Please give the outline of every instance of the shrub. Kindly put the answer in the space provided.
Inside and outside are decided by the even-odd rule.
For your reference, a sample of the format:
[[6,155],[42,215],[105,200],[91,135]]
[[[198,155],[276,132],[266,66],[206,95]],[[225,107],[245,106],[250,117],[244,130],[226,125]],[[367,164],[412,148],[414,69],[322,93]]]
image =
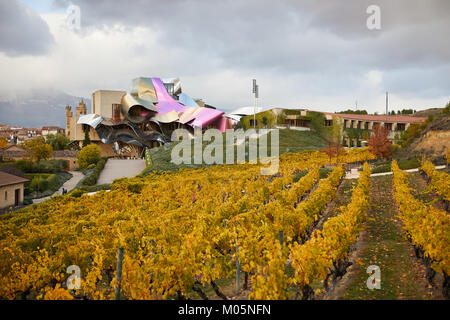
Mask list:
[[88,193],[92,192],[96,192],[106,190],[110,190],[110,184],[101,184],[103,185],[86,186],[82,186],[78,189],[84,190],[83,191]]
[[82,196],[82,195],[86,192],[80,189],[76,189],[74,190],[69,193],[71,195],[69,196],[75,197],[77,198]]
[[331,170],[323,168],[321,168],[320,167],[319,172],[320,179],[324,179],[327,178],[327,177],[331,171]]
[[445,114],[450,116],[450,102],[448,102],[442,112]]
[[49,182],[46,178],[46,177],[39,175],[37,175],[33,177],[29,187],[32,192],[37,192],[35,191],[42,192],[49,189]]
[[16,166],[22,171],[26,173],[34,172],[33,171],[33,163],[31,161],[25,160],[19,160],[16,162]]
[[26,160],[20,160],[16,162],[16,166],[22,171],[26,173],[54,173],[58,172],[65,171],[67,167],[67,162],[64,160],[42,160],[36,163]]
[[[421,166],[420,160],[417,158],[414,158],[410,159],[406,159],[398,160],[398,164],[400,169],[405,170],[417,168]],[[390,161],[388,162],[381,163],[377,165],[376,166],[376,167],[372,169],[372,173],[381,173],[393,171],[391,169],[391,163]]]
[[295,183],[297,182],[309,172],[305,170],[306,171],[301,171],[295,174],[294,179],[293,177],[293,182]]
[[421,167],[421,163],[419,159],[417,158],[413,158],[411,159],[406,159],[398,160],[398,165],[400,169],[405,170]]
[[387,164],[383,164],[376,167],[371,170],[372,173],[379,173],[390,172],[391,170],[391,163],[385,163]]
[[86,168],[91,164],[97,164],[97,163],[100,159],[100,149],[97,145],[93,144],[91,144],[82,148],[80,152],[78,154],[78,163],[80,168]]
[[100,174],[102,170],[103,170],[107,160],[106,158],[101,158],[103,159],[99,160],[92,173],[83,180],[82,183],[83,186],[92,186],[96,184]]
[[48,189],[55,189],[57,188],[59,183],[58,176],[54,174],[52,174],[47,178],[48,184]]
[[128,190],[133,193],[140,194],[142,190],[145,185],[145,183],[129,183],[127,187]]
[[23,203],[24,205],[28,205],[33,204],[33,200],[27,197],[24,197]]

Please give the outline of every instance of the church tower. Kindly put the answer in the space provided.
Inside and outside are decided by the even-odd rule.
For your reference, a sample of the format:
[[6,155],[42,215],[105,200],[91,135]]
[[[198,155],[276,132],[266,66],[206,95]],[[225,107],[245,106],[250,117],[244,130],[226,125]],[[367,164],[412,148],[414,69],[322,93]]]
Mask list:
[[86,105],[83,100],[79,103],[79,104],[77,108],[76,107],[76,112],[77,122],[78,120],[78,119],[80,115],[84,115],[87,114],[87,110]]
[[67,137],[70,139],[71,125],[71,120],[73,116],[72,109],[71,111],[71,106],[67,105],[65,109],[66,109],[66,128],[65,132]]

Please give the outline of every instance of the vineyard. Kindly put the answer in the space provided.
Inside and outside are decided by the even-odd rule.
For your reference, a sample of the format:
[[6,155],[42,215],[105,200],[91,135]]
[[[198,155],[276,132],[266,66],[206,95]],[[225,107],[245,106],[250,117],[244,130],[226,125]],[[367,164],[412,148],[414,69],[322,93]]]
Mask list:
[[[400,217],[402,221],[409,240],[414,245],[417,256],[423,258],[429,269],[429,280],[432,282],[436,272],[443,274],[444,278],[443,286],[444,288],[444,293],[448,298],[450,283],[450,250],[447,249],[450,242],[450,215],[446,212],[438,209],[417,199],[412,195],[412,191],[408,184],[407,176],[403,171],[399,169],[395,160],[392,165],[394,176],[395,198],[401,214]],[[437,172],[431,162],[427,161],[422,165],[423,171],[428,175],[431,182],[430,187],[437,192],[437,194],[445,200],[449,198],[448,178],[448,174],[444,172]]]
[[[363,228],[370,202],[371,177],[369,165],[365,162],[374,158],[366,149],[354,149],[334,159],[321,152],[288,153],[281,156],[279,174],[272,176],[260,175],[260,166],[246,164],[217,166],[195,169],[182,169],[176,172],[155,172],[145,177],[118,180],[110,191],[78,197],[70,196],[57,196],[48,201],[0,217],[0,299],[115,299],[115,289],[120,287],[121,299],[167,299],[208,298],[207,290],[213,291],[217,299],[233,299],[245,290],[249,299],[313,299],[318,283],[322,283],[325,291],[345,273],[351,248]],[[449,280],[449,215],[411,198],[404,174],[393,162],[395,195],[405,229],[411,241],[429,260],[430,266]],[[343,166],[356,162],[364,164],[358,180],[352,189],[349,203],[326,217],[322,214],[336,195],[345,173]],[[81,289],[67,290],[68,266],[77,265],[81,272]],[[430,178],[430,187],[442,192],[441,183],[449,181],[424,162],[423,169]],[[120,281],[116,281],[118,248],[124,249]],[[226,279],[236,279],[233,285],[239,289],[234,295],[225,294]],[[326,177],[321,177],[320,169],[325,166],[331,170]],[[448,188],[442,195],[448,198]],[[240,273],[244,277],[241,286]]]

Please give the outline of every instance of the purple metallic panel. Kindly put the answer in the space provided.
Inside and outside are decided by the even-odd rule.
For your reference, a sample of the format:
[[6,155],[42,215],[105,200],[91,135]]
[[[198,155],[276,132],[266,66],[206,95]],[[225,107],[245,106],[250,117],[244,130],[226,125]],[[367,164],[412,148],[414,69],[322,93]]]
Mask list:
[[158,109],[158,113],[163,114],[174,110],[177,112],[182,112],[188,109],[180,104],[169,95],[163,83],[160,78],[151,78],[154,87],[157,95],[158,102],[156,105]]
[[224,112],[214,109],[204,108],[200,114],[196,116],[196,118],[191,124],[192,126],[196,126],[203,127],[208,124],[212,122],[224,114]]

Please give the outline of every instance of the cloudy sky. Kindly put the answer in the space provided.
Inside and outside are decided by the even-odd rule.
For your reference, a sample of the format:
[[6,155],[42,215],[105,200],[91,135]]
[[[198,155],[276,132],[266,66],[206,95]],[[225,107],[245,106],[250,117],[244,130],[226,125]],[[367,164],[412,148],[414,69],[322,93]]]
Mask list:
[[[383,112],[385,108],[385,92],[389,91],[391,109],[441,107],[450,100],[450,42],[448,38],[450,27],[450,0],[444,0],[290,0],[283,1],[247,0],[238,1],[188,0],[95,0],[0,0],[0,96],[6,96],[24,88],[54,88],[72,95],[88,97],[97,89],[128,89],[132,79],[139,76],[180,77],[184,92],[225,110],[254,104],[251,89],[252,78],[256,78],[260,87],[260,106],[299,107],[332,112],[348,108],[363,107],[372,112]],[[371,15],[365,11],[372,4],[380,6],[381,30],[368,30],[366,21]],[[67,10],[71,4],[80,7],[80,29],[69,28]]]

